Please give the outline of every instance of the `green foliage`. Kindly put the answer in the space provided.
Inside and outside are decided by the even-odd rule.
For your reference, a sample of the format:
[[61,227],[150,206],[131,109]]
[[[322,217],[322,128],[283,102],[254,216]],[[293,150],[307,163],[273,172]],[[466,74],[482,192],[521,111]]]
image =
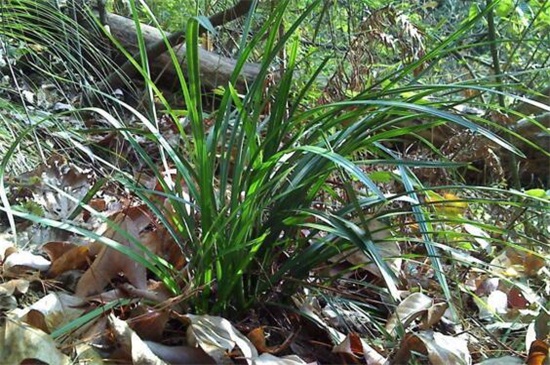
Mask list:
[[[86,236],[121,251],[150,270],[175,294],[190,287],[198,291],[189,300],[194,311],[212,314],[242,313],[265,304],[285,305],[305,287],[325,286],[342,279],[319,271],[335,256],[349,249],[359,249],[378,270],[381,280],[378,284],[352,283],[373,290],[390,306],[398,301],[402,284],[382,251],[389,238],[378,235],[387,230],[396,245],[418,245],[420,253],[403,253],[403,258],[413,263],[419,254],[429,265],[455,320],[464,305],[461,294],[470,293],[457,273],[444,271],[450,265],[469,267],[488,273],[491,266],[474,255],[480,251],[492,256],[491,247],[512,247],[540,257],[548,221],[548,192],[542,189],[519,191],[492,187],[464,186],[458,170],[469,163],[454,159],[431,143],[424,133],[447,124],[466,129],[496,150],[524,156],[509,140],[521,137],[493,120],[495,115],[515,113],[510,106],[517,98],[517,86],[540,74],[523,70],[547,56],[547,49],[526,60],[524,49],[540,45],[548,8],[540,2],[499,2],[492,9],[466,3],[461,9],[466,19],[454,30],[442,23],[432,28],[418,24],[424,8],[402,3],[374,9],[364,21],[349,15],[364,10],[365,2],[345,2],[345,11],[338,15],[338,3],[317,1],[304,3],[283,0],[267,13],[262,3],[244,22],[243,34],[236,46],[236,65],[230,83],[217,90],[213,111],[204,102],[199,61],[199,19],[191,16],[186,22],[187,69],[182,70],[173,50],[169,50],[178,77],[179,93],[186,103],[184,109],[174,109],[151,78],[144,53],[136,65],[145,83],[148,110],[140,110],[112,97],[113,109],[86,109],[111,125],[107,130],[130,146],[137,165],[155,176],[158,187],[145,186],[132,174],[88,150],[84,136],[71,134],[72,148],[93,157],[125,188],[144,202],[177,244],[188,265],[180,272],[141,245],[144,255],[73,224],[46,219],[32,206],[24,210],[11,207],[2,188],[2,210],[13,216]],[[491,45],[500,45],[507,56],[502,77],[522,78],[507,89],[489,72],[494,66],[485,61]],[[254,83],[241,90],[238,85],[239,74],[246,62],[259,59],[261,70]],[[15,151],[39,126],[19,130],[0,165],[2,178]],[[499,39],[472,41],[471,37],[487,27],[485,19],[491,10],[496,13]],[[130,1],[130,9],[136,20],[145,18],[159,26],[151,11],[158,13],[157,2],[140,8]],[[515,225],[503,227],[489,222],[487,211],[503,209]],[[176,2],[167,2],[165,9],[174,23],[199,12],[189,1],[189,11],[174,16]],[[161,110],[167,115],[178,135],[175,143],[160,131]],[[414,140],[420,146],[416,159],[400,151],[402,140]],[[486,113],[470,115],[456,108],[465,104],[482,107]],[[479,52],[479,64],[472,65],[461,55],[466,51]],[[443,172],[447,187],[420,174],[431,176]],[[285,53],[285,67],[275,75],[271,71]],[[78,207],[99,216],[83,198]],[[146,48],[138,26],[139,48],[143,54]],[[133,118],[122,118],[114,112],[122,109]],[[142,140],[154,144],[156,151],[144,148]],[[47,123],[51,118],[39,118],[38,125]],[[398,10],[411,10],[407,17]],[[373,8],[379,2],[367,2]],[[1,132],[7,135],[8,125]]]
[[[148,190],[121,176],[127,187],[141,197],[166,225],[188,259],[193,287],[201,289],[203,294],[193,300],[196,311],[208,313],[243,312],[271,295],[271,288],[282,285],[282,293],[291,293],[297,282],[307,279],[310,272],[346,247],[359,247],[376,263],[392,298],[397,299],[397,279],[378,252],[368,230],[368,220],[363,211],[380,209],[391,203],[364,169],[371,161],[354,162],[353,157],[358,153],[378,158],[386,164],[396,166],[404,189],[411,199],[418,201],[416,190],[422,187],[406,163],[386,149],[380,142],[408,134],[415,129],[397,127],[403,120],[415,119],[452,122],[477,132],[503,147],[518,153],[512,146],[486,129],[464,118],[427,104],[427,97],[441,93],[459,92],[463,86],[422,85],[398,86],[418,65],[443,56],[468,28],[477,23],[479,15],[435,49],[411,65],[387,75],[384,90],[354,93],[348,100],[302,109],[318,73],[313,73],[297,90],[293,82],[301,43],[294,35],[304,24],[305,19],[320,8],[318,2],[311,4],[287,29],[285,34],[277,41],[278,31],[289,2],[282,2],[250,40],[244,37],[233,80],[235,82],[243,64],[260,44],[263,50],[262,69],[258,78],[242,97],[231,84],[223,91],[218,110],[210,117],[214,123],[212,129],[206,129],[201,93],[198,57],[198,21],[192,18],[187,27],[188,77],[183,77],[183,69],[178,72],[181,90],[186,102],[186,118],[192,134],[188,137],[180,124],[180,144],[173,147],[158,131],[158,127],[136,111],[132,111],[147,129],[147,136],[158,143],[163,166],[175,166],[175,174],[167,181],[163,171],[131,137],[127,136],[142,160],[156,175],[167,203],[159,207],[153,197],[160,194]],[[346,191],[351,201],[340,201],[340,208],[329,212],[310,210],[316,198],[333,190],[329,182],[334,175],[351,182]],[[416,219],[421,222],[424,242],[446,296],[450,299],[451,294],[437,258],[432,227],[425,210],[413,206]],[[264,87],[270,66],[283,48],[288,52],[287,68],[266,101]],[[163,103],[164,107],[176,121],[182,112],[172,110],[150,81],[146,79],[151,89]],[[321,221],[307,237],[301,237],[301,230],[312,219]],[[281,263],[279,254],[292,251],[292,256]],[[270,114],[263,115],[266,103],[270,103]]]

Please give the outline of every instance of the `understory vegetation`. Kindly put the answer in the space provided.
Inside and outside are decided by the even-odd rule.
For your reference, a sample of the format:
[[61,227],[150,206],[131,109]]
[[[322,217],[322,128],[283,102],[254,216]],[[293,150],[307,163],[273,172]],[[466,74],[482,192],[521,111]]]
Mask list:
[[[548,358],[550,265],[550,1],[489,0],[485,2],[439,1],[240,1],[251,8],[236,20],[214,28],[211,15],[235,5],[228,1],[111,1],[104,9],[86,1],[54,6],[50,1],[12,0],[2,2],[0,18],[0,243],[2,328],[7,335],[0,341],[0,360],[19,364],[33,359],[48,363],[222,363],[501,364],[543,364]],[[146,53],[153,37],[168,42],[168,34],[152,32],[151,27],[184,32],[183,43],[171,46],[163,57]],[[130,62],[133,74],[116,73],[125,62]]]

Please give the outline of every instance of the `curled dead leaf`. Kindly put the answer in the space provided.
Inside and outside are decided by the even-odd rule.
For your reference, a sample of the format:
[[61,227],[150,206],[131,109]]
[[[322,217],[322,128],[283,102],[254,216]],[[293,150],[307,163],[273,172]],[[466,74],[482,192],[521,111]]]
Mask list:
[[77,270],[86,268],[92,260],[88,246],[74,246],[67,251],[55,260],[52,264],[47,274],[48,277],[55,278],[67,271],[73,270]]
[[[104,246],[93,263],[81,278],[76,287],[76,296],[85,297],[102,292],[105,287],[115,278],[122,274],[133,286],[139,289],[146,289],[147,285],[146,280],[146,270],[144,266],[138,263],[124,254],[110,247]],[[115,221],[119,221],[119,230],[124,231],[137,239],[139,235],[137,227],[129,217],[123,215]],[[105,235],[122,245],[133,248],[135,246],[132,242],[117,231],[110,229]]]
[[264,333],[265,326],[261,326],[254,329],[247,334],[248,338],[256,348],[260,354],[263,353],[276,354],[281,352],[285,350],[289,346],[296,334],[296,332],[292,333],[281,345],[277,346],[267,346],[265,332]]
[[548,344],[544,341],[540,340],[536,340],[531,343],[527,360],[527,365],[544,365],[548,357],[549,352],[549,348]]

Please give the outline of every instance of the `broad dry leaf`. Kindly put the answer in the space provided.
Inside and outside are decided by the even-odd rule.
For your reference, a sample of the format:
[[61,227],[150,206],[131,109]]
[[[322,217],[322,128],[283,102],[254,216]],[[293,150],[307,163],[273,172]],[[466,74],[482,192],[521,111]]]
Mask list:
[[508,305],[513,309],[526,309],[528,308],[530,304],[529,300],[526,299],[524,294],[523,293],[520,288],[519,288],[515,286],[509,289],[507,296],[508,300]]
[[[46,332],[50,332],[79,317],[84,313],[84,309],[80,308],[83,304],[82,299],[66,294],[60,292],[58,293],[51,293],[47,295],[31,305],[25,308],[19,308],[9,312],[9,315],[22,321],[35,323],[37,324],[41,323],[40,327],[44,329]],[[31,313],[30,318],[26,317]]]
[[[66,219],[78,205],[78,201],[82,199],[87,193],[90,187],[90,179],[89,172],[81,169],[74,165],[69,163],[64,156],[58,155],[54,155],[48,159],[46,163],[41,165],[31,172],[24,174],[28,178],[34,176],[39,178],[40,184],[33,184],[33,201],[42,206],[44,217],[59,220]],[[52,190],[52,186],[57,188],[61,191]]]
[[217,364],[211,357],[206,354],[206,352],[199,347],[181,346],[167,346],[156,342],[144,341],[155,355],[162,359],[162,360],[172,364]]
[[356,363],[358,358],[363,355],[363,350],[360,338],[354,333],[346,335],[346,339],[339,344],[333,347],[332,352],[339,354],[344,358],[346,363],[351,362]]
[[45,316],[40,312],[36,310],[32,309],[26,314],[25,318],[25,322],[33,327],[41,330],[46,333],[50,334],[51,332],[47,325]]
[[301,314],[320,328],[324,330],[329,336],[334,346],[341,343],[347,338],[344,334],[330,326],[321,314],[322,310],[314,297],[309,296],[303,299],[296,295],[292,297],[294,302]]
[[167,227],[160,227],[152,231],[146,231],[140,234],[140,242],[152,252],[157,255],[163,258],[173,266],[175,270],[180,270],[185,266],[187,262],[180,246],[176,242],[172,236],[166,228]]
[[536,340],[531,343],[527,360],[527,365],[543,365],[547,364],[549,352],[549,348],[548,344],[544,341],[540,340]]
[[270,352],[270,350],[266,343],[265,333],[264,330],[264,326],[260,326],[250,331],[247,335],[248,338],[252,343],[258,351],[259,353]]
[[13,242],[13,236],[9,233],[4,232],[0,232],[0,262],[3,262],[6,256],[6,252],[9,248],[11,250],[15,249]]
[[118,346],[127,353],[131,354],[131,358],[132,364],[139,365],[166,365],[168,364],[154,354],[151,350],[128,325],[126,322],[117,318],[111,313],[108,318],[109,319],[109,323]]
[[140,305],[132,311],[132,318],[128,321],[132,329],[144,340],[157,341],[161,341],[163,333],[170,316],[168,309],[157,309]]
[[277,354],[285,350],[289,347],[295,336],[295,333],[294,333],[287,337],[283,343],[279,345],[267,346],[266,337],[264,331],[265,327],[261,326],[254,329],[247,334],[248,338],[256,348],[259,353]]
[[55,278],[65,272],[70,270],[85,269],[91,261],[90,252],[88,246],[74,246],[68,250],[54,261],[53,261],[51,266],[47,274],[51,278]]
[[[105,287],[110,283],[112,279],[117,277],[122,273],[132,285],[139,289],[146,289],[147,285],[146,280],[146,270],[144,266],[136,262],[122,253],[110,247],[104,246],[91,266],[84,274],[77,285],[76,294],[81,297],[85,297],[102,292]],[[119,226],[119,229],[136,238],[138,238],[139,233],[133,221],[128,217],[122,216]],[[135,248],[135,245],[114,229],[110,229],[105,235],[111,238],[120,244],[128,247]]]
[[74,346],[75,361],[73,362],[74,364],[91,365],[100,365],[104,364],[102,356],[96,351],[94,347],[89,344],[85,343],[81,343]]
[[487,296],[481,297],[474,297],[474,302],[477,306],[479,310],[479,319],[490,319],[497,315],[502,315],[508,313],[508,299],[507,294],[500,290],[495,290]]
[[352,333],[348,335],[344,341],[333,348],[331,352],[342,354],[347,361],[346,362],[356,363],[359,356],[362,356],[365,364],[372,365],[381,365],[385,363],[387,359],[382,356],[355,333]]
[[517,357],[511,356],[505,356],[503,357],[502,357],[490,359],[485,360],[476,364],[477,365],[524,365],[525,363],[522,359]]
[[63,365],[71,363],[70,359],[58,350],[54,341],[48,334],[25,323],[12,319],[6,319],[0,330],[0,358],[4,364],[19,364],[26,359],[34,359],[49,364]]
[[411,333],[405,335],[401,342],[396,354],[392,358],[391,364],[408,364],[409,360],[411,356],[412,352],[415,352],[427,355],[427,351],[425,346],[422,341],[418,337]]
[[251,360],[258,357],[258,352],[252,343],[243,335],[233,327],[229,321],[221,317],[205,315],[202,316],[189,314],[185,316],[191,321],[191,325],[188,330],[188,341],[191,346],[198,345],[208,353],[216,362],[221,363],[227,360],[227,353],[233,351],[236,346],[239,348],[248,363],[251,364]]
[[463,226],[464,230],[471,235],[471,236],[478,244],[480,248],[489,254],[493,253],[492,252],[491,241],[491,236],[487,232],[476,225],[465,223]]
[[30,253],[30,252],[23,251],[21,252],[15,252],[9,255],[5,260],[3,264],[4,269],[10,271],[15,271],[19,268],[24,269],[28,268],[37,270],[42,271],[46,271],[50,268],[51,262],[43,257],[41,256]]
[[30,284],[28,280],[22,279],[14,279],[7,282],[0,284],[0,295],[5,295],[24,294],[27,292]]
[[49,259],[53,262],[64,254],[71,249],[78,246],[72,242],[62,241],[52,241],[46,243],[41,247],[44,252],[48,255]]
[[545,339],[549,337],[550,331],[550,314],[543,310],[537,316],[533,322],[529,324],[525,338],[525,349],[530,348],[533,342],[538,339]]
[[411,321],[423,314],[433,305],[433,300],[428,296],[422,293],[413,293],[403,300],[398,306],[387,322],[386,329],[389,333],[393,333],[399,324],[405,328],[407,328]]
[[432,305],[427,311],[426,314],[422,319],[419,328],[425,330],[429,329],[440,321],[448,307],[448,303],[444,302]]
[[468,349],[467,342],[461,338],[444,335],[438,332],[430,331],[421,331],[415,334],[423,343],[425,345],[429,359],[432,365],[462,364],[467,365],[472,364],[472,359]]
[[[295,355],[291,355],[282,357],[277,357],[271,354],[265,353],[252,360],[252,365],[302,365],[307,363]],[[318,363],[313,363],[316,364]]]
[[185,316],[190,320],[191,324],[188,328],[187,338],[190,345],[193,346],[197,345],[202,349],[219,364],[233,364],[228,354],[238,349],[247,363],[261,365],[274,364],[286,364],[291,365],[306,364],[296,356],[277,357],[267,352],[258,357],[258,352],[249,339],[233,327],[229,321],[221,317],[203,315],[203,316],[188,314]]

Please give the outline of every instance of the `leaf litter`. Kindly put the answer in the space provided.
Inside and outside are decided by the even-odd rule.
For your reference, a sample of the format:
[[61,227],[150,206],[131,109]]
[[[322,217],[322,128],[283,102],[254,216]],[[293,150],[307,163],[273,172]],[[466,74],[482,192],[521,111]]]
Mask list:
[[[403,260],[403,244],[397,242],[391,229],[377,219],[369,219],[367,228],[373,235],[374,246],[396,276],[406,283],[396,304],[384,292],[357,293],[368,296],[371,305],[384,308],[376,319],[370,318],[365,310],[348,302],[321,303],[313,294],[297,293],[294,297],[296,316],[288,316],[286,325],[281,325],[277,342],[270,338],[278,331],[254,321],[250,327],[240,323],[236,326],[223,317],[191,314],[184,301],[195,289],[176,295],[168,284],[158,280],[145,263],[153,256],[158,256],[176,270],[185,273],[186,260],[166,229],[158,225],[152,213],[135,199],[104,189],[90,197],[86,195],[96,182],[92,173],[77,168],[57,156],[32,172],[18,176],[19,185],[26,181],[26,187],[10,194],[13,205],[40,212],[40,216],[70,223],[111,240],[109,245],[51,228],[17,222],[17,244],[7,234],[0,237],[0,256],[2,260],[3,282],[0,286],[0,306],[4,314],[2,349],[10,348],[0,357],[16,364],[31,359],[51,364],[78,363],[104,363],[105,359],[140,364],[191,364],[198,363],[241,364],[298,364],[334,362],[372,364],[400,364],[415,358],[433,364],[472,364],[481,328],[464,328],[465,323],[456,323],[437,289],[434,270],[428,260]],[[500,364],[515,364],[525,360],[547,359],[548,350],[543,339],[550,334],[550,322],[541,310],[543,299],[522,282],[538,277],[548,277],[547,262],[538,255],[520,249],[508,248],[495,254],[491,271],[480,273],[465,270],[464,281],[458,285],[462,296],[470,297],[472,315],[493,328],[526,331],[525,346],[527,355],[502,357]],[[330,258],[330,274],[350,283],[358,279],[378,282],[383,278],[379,268],[362,250],[350,249]],[[434,213],[459,218],[469,208],[465,204],[451,202],[458,199],[456,195],[431,193],[425,198],[433,203]],[[447,238],[462,230],[477,237],[473,242],[483,251],[491,254],[490,235],[478,226],[456,224],[444,227]],[[385,327],[373,331],[372,320],[381,320]],[[380,338],[381,334],[396,341],[391,348]],[[481,360],[478,364],[491,364],[490,360]],[[345,291],[352,287],[347,284],[340,288]],[[410,225],[413,235],[417,228]]]

